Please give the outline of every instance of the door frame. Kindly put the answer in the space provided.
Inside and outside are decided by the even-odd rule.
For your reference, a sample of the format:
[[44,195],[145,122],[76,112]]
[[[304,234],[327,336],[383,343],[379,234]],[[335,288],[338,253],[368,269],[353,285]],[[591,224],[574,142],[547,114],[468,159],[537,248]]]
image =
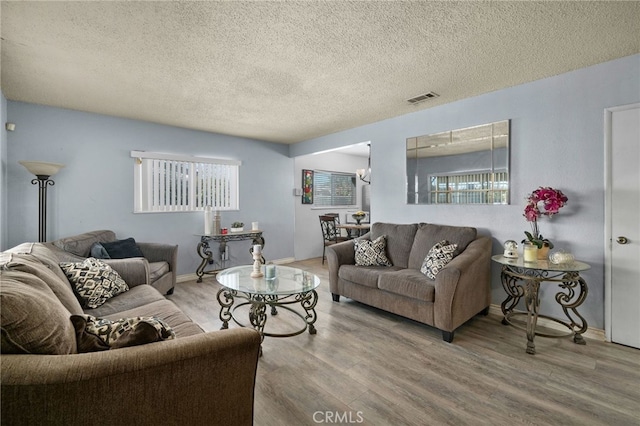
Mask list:
[[612,117],[614,112],[623,111],[636,108],[640,108],[640,103],[635,103],[614,107],[605,108],[604,113],[604,158],[605,200],[604,223],[604,270],[605,274],[604,303],[605,301],[604,312],[605,340],[611,343],[611,338],[612,328],[611,324],[612,318],[612,299],[611,295],[612,287],[612,267],[611,263],[613,238],[612,233],[612,142]]

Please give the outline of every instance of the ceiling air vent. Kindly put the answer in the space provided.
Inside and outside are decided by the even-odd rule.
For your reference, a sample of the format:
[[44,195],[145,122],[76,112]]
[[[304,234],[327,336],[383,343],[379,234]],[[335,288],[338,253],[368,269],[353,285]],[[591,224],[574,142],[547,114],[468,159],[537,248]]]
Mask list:
[[427,100],[438,97],[439,95],[433,92],[427,92],[429,93],[422,94],[407,100],[410,104],[416,104],[424,101]]

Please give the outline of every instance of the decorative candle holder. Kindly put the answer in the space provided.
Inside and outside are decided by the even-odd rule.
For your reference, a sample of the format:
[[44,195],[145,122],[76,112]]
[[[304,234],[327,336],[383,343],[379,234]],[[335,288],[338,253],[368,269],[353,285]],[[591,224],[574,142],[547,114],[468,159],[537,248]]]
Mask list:
[[253,270],[250,275],[253,278],[259,278],[264,276],[261,270],[261,251],[259,250],[255,250],[254,248],[253,253],[253,257],[254,261],[253,266]]

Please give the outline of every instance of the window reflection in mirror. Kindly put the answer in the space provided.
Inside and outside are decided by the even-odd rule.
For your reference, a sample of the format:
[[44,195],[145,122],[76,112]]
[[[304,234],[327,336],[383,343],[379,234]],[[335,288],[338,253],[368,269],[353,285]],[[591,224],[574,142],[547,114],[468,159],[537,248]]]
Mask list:
[[406,142],[407,164],[407,204],[509,204],[509,168],[510,120],[503,121],[439,133],[408,138]]

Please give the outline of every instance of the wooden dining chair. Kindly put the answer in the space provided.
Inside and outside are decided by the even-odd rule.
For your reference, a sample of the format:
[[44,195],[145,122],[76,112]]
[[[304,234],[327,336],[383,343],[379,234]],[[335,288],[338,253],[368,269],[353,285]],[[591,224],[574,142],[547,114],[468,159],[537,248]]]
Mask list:
[[324,265],[326,247],[340,242],[346,241],[348,238],[341,236],[340,235],[339,229],[336,228],[336,217],[332,215],[320,215],[319,218],[324,241],[322,263]]

